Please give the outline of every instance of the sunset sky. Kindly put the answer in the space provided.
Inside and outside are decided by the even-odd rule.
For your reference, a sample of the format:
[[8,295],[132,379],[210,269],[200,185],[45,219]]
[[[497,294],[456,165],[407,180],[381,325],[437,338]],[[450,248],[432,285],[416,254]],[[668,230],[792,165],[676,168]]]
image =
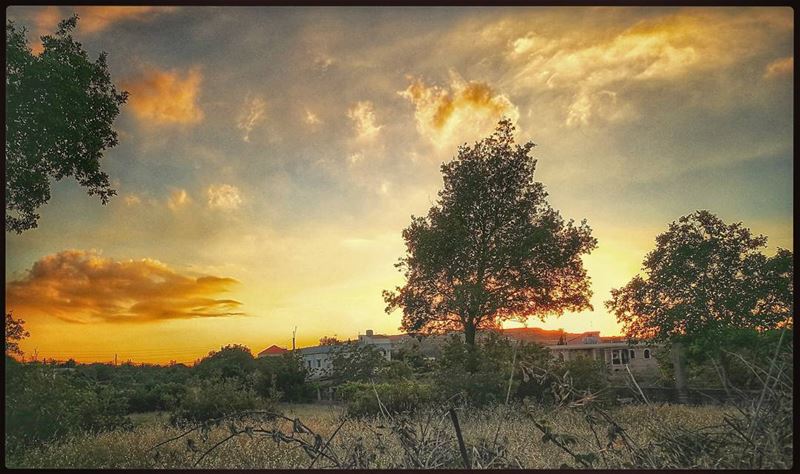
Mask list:
[[39,228],[20,234],[6,233],[6,304],[32,333],[20,346],[30,356],[75,360],[191,361],[224,344],[241,343],[258,352],[272,344],[289,346],[294,325],[300,346],[315,344],[322,335],[354,338],[368,328],[378,333],[399,333],[400,313],[386,315],[381,292],[403,282],[393,265],[405,250],[400,233],[414,215],[426,214],[441,186],[440,164],[454,157],[457,145],[487,136],[503,115],[517,125],[517,140],[536,142],[537,179],[546,186],[551,204],[566,218],[588,219],[599,246],[585,261],[592,282],[594,310],[528,322],[528,326],[619,334],[619,326],[603,305],[611,289],[623,285],[640,270],[641,260],[671,221],[701,208],[767,236],[770,255],[778,247],[792,249],[793,95],[793,11],[788,8],[401,8],[11,7],[6,14],[25,27],[35,52],[39,35],[54,31],[57,22],[76,11],[81,18],[75,35],[93,56],[107,50],[112,79],[131,95],[116,123],[121,142],[101,162],[119,194],[105,207],[70,178],[53,184],[51,201],[40,210]]

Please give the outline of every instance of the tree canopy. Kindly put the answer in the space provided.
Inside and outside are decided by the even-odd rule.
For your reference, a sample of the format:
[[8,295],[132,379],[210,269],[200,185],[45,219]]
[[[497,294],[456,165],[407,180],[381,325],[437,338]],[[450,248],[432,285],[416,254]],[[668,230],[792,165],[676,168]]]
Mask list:
[[117,132],[112,129],[112,125],[127,97],[127,92],[117,91],[111,79],[104,52],[92,63],[82,45],[72,38],[71,33],[77,24],[78,16],[61,21],[55,34],[42,37],[44,51],[37,56],[27,46],[26,31],[9,21],[6,26],[6,140],[5,144],[6,166],[6,231],[20,232],[36,227],[39,216],[36,210],[50,199],[50,178],[57,180],[71,176],[92,195],[97,195],[105,205],[116,192],[110,187],[108,175],[99,169],[104,150],[114,147],[118,142]]
[[616,316],[628,336],[637,339],[669,340],[686,336],[692,338],[702,337],[706,340],[714,340],[725,331],[735,328],[763,330],[783,327],[791,324],[793,311],[793,256],[791,251],[779,248],[773,257],[766,257],[761,251],[766,245],[766,236],[754,236],[740,222],[728,225],[712,213],[702,210],[680,218],[656,238],[656,248],[645,257],[643,264],[644,276],[637,275],[624,287],[612,290],[610,300],[605,304]]
[[437,201],[425,217],[413,217],[410,226],[403,231],[407,253],[396,265],[405,275],[405,285],[383,293],[388,312],[403,308],[402,329],[408,332],[428,333],[463,330],[468,344],[474,345],[475,330],[498,326],[501,321],[554,314],[591,308],[589,282],[581,258],[597,246],[585,221],[576,226],[572,220],[566,222],[546,201],[547,194],[542,184],[534,180],[536,160],[528,155],[535,145],[530,142],[518,146],[514,142],[514,128],[510,120],[503,119],[492,135],[470,146],[461,146],[455,159],[441,166],[444,184]]

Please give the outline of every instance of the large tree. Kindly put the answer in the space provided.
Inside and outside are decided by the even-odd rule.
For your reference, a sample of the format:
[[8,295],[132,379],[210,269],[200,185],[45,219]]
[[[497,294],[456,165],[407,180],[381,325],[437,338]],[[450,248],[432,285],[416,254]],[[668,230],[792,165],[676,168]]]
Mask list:
[[407,332],[428,333],[462,330],[467,344],[474,345],[476,330],[497,327],[503,320],[560,314],[567,310],[577,311],[591,307],[589,282],[581,258],[597,246],[585,221],[576,226],[572,220],[566,222],[547,202],[543,185],[533,179],[537,161],[530,156],[534,143],[515,144],[511,121],[503,119],[492,135],[470,146],[461,146],[455,159],[441,166],[444,184],[437,201],[426,217],[412,217],[411,225],[402,232],[408,253],[396,265],[405,275],[405,285],[384,293],[388,313],[402,307],[402,329]]
[[740,223],[727,225],[712,213],[702,210],[682,217],[656,238],[656,248],[645,257],[643,264],[644,276],[636,275],[625,287],[611,290],[611,298],[605,304],[616,316],[627,336],[636,339],[648,339],[666,341],[678,338],[708,337],[731,328],[748,328],[763,330],[782,327],[791,323],[793,310],[793,256],[791,250],[779,249],[773,257],[766,257],[761,251],[766,245],[766,236],[755,236]]
[[73,176],[89,195],[98,195],[103,205],[116,193],[109,185],[109,176],[100,170],[100,160],[104,151],[116,145],[119,139],[112,126],[121,106],[127,99],[127,92],[117,91],[110,77],[104,52],[93,63],[81,45],[70,35],[77,23],[77,15],[61,22],[55,34],[42,37],[43,51],[35,56],[27,45],[25,31],[9,21],[6,26],[6,165],[6,231],[20,232],[36,227],[39,216],[36,210],[50,199],[50,180]]
[[638,274],[624,287],[612,290],[606,305],[616,316],[628,338],[645,339],[671,343],[676,387],[685,394],[687,351],[694,364],[709,362],[718,370],[723,387],[727,388],[726,368],[730,363],[722,349],[735,350],[735,341],[747,330],[763,333],[768,330],[791,326],[793,311],[793,253],[781,248],[771,258],[761,253],[768,240],[763,236],[755,236],[740,223],[727,225],[713,213],[703,210],[682,217],[656,238],[656,248],[645,257],[643,264],[644,276]]

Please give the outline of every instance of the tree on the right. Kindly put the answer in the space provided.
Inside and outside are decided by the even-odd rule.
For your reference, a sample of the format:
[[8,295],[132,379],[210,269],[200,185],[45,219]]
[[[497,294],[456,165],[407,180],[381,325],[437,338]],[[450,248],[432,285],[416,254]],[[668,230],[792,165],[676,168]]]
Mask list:
[[[780,248],[770,258],[763,253],[768,238],[754,234],[740,223],[727,224],[709,211],[701,210],[680,218],[656,238],[656,248],[646,255],[642,267],[644,275],[637,275],[624,287],[612,290],[606,306],[623,326],[624,333],[632,339],[685,344],[699,343],[707,346],[703,351],[715,362],[713,355],[719,355],[722,343],[731,330],[753,330],[758,332],[791,327],[793,311],[793,251]],[[681,367],[676,367],[676,379],[680,378]],[[686,380],[676,380],[680,389]]]

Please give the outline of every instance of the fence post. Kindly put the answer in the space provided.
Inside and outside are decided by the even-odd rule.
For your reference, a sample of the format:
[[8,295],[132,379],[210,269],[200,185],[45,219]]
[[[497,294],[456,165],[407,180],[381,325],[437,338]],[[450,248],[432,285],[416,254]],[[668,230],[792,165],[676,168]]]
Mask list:
[[449,411],[450,416],[453,423],[456,434],[459,447],[464,465],[467,469],[471,469],[471,465],[469,460],[468,455],[463,439],[461,431],[455,410],[451,407]]

